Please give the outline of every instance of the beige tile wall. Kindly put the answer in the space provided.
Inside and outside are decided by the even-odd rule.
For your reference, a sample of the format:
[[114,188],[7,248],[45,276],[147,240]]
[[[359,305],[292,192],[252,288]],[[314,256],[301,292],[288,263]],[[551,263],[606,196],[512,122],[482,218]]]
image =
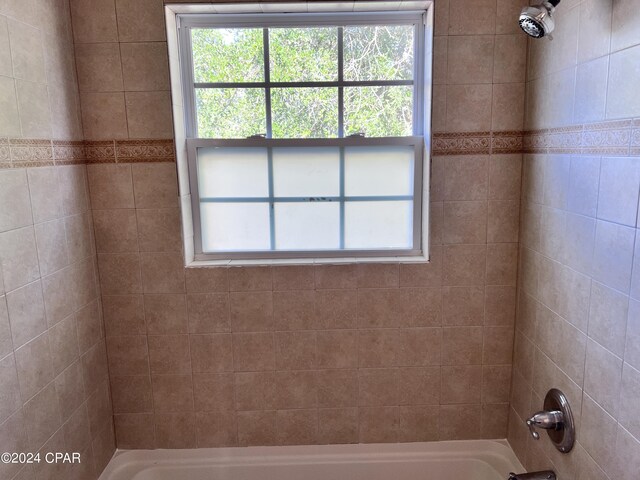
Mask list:
[[[435,157],[433,166],[432,225],[432,262],[427,265],[364,265],[183,269],[177,183],[174,163],[88,165],[88,174],[96,238],[118,446],[124,448],[407,441],[506,436],[515,300],[521,155],[484,155]],[[172,136],[166,46],[161,1],[71,0],[85,139],[164,138]],[[525,44],[508,17],[518,10],[519,0],[479,1],[477,6],[488,18],[481,28],[459,1],[439,0],[436,16],[435,131],[521,130],[523,121]]]
[[[505,436],[510,384],[515,295],[520,169],[518,157],[502,156],[436,158],[433,181],[449,186],[433,199],[432,262],[428,264],[380,264],[213,268],[183,268],[176,174],[173,163],[88,165],[87,169],[92,201],[118,445],[123,448],[175,448],[242,445],[415,441]],[[160,184],[165,195],[153,195]]]
[[[115,447],[107,364],[91,215],[85,165],[53,166],[66,163],[78,163],[77,155],[67,156],[82,139],[69,4],[62,0],[12,0],[0,2],[0,450],[8,452],[40,452],[59,451],[80,452],[82,465],[73,467],[65,466],[0,464],[0,479],[66,478],[95,479],[109,460]],[[24,168],[38,165],[52,165],[44,168]]]
[[[175,165],[169,163],[88,165],[118,446],[124,448],[407,441],[506,437],[515,301],[521,156],[488,154],[434,157],[432,207],[432,262],[427,265],[353,265],[256,268],[183,268]],[[85,136],[89,140],[172,137],[166,45],[162,16],[162,1],[71,0]],[[525,41],[517,33],[512,18],[522,2],[511,0],[474,1],[487,20],[479,23],[460,0],[437,0],[434,130],[460,132],[521,130],[523,122]]]
[[[639,133],[627,128],[634,122],[620,122],[624,128],[612,134],[602,130],[583,134],[582,155],[532,153],[524,156],[522,201],[519,293],[509,431],[508,439],[527,469],[555,468],[561,479],[636,479],[640,465],[640,431],[637,420],[640,406],[640,318],[638,280],[638,193],[640,189],[640,159],[635,145]],[[531,41],[529,46],[526,124],[528,128],[560,127],[640,116],[638,99],[640,36],[640,12],[635,1],[576,0],[560,3],[554,41]],[[578,426],[576,448],[568,455],[558,454],[545,437],[537,442],[529,436],[523,420],[542,407],[542,399],[549,388],[558,387],[568,395]]]

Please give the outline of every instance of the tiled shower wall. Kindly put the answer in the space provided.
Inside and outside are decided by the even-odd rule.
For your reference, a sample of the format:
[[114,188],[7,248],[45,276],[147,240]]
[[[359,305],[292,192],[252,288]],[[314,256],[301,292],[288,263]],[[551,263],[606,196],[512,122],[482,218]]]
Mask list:
[[80,452],[82,464],[73,466],[0,464],[0,478],[41,479],[95,479],[111,457],[115,447],[96,259],[84,160],[69,6],[66,1],[0,1],[0,451],[5,452]]
[[89,189],[93,211],[118,447],[133,448],[411,441],[470,438],[505,438],[507,426],[515,300],[521,160],[521,134],[524,106],[524,63],[526,44],[513,21],[521,2],[498,0],[462,1],[437,0],[434,130],[439,133],[433,165],[431,264],[407,264],[209,268],[184,268],[175,163],[157,161],[172,132],[167,56],[161,0],[75,0],[71,1],[84,133],[87,143]]
[[[553,467],[563,479],[637,479],[640,466],[640,244],[638,234],[638,193],[640,189],[640,66],[640,11],[635,0],[564,0],[557,9],[557,24],[553,42],[532,40],[529,47],[526,122],[525,149],[521,222],[520,271],[512,395],[508,439],[525,466],[533,470]],[[541,441],[531,439],[523,420],[542,407],[544,394],[553,386],[566,392],[577,421],[577,444],[571,453],[563,456],[553,449],[543,433]]]

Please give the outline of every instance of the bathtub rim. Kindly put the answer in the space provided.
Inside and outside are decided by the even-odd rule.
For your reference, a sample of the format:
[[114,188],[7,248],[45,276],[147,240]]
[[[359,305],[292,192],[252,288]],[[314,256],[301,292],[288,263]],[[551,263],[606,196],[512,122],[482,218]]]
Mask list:
[[263,465],[302,464],[312,462],[330,463],[362,460],[389,461],[427,459],[446,459],[467,458],[477,459],[487,463],[506,478],[510,471],[521,472],[525,471],[507,440],[453,440],[447,441],[400,443],[270,446],[228,447],[183,449],[128,450],[117,449],[98,480],[122,480],[129,479],[148,468],[163,466],[195,465],[236,465],[239,461],[244,465],[258,464]]

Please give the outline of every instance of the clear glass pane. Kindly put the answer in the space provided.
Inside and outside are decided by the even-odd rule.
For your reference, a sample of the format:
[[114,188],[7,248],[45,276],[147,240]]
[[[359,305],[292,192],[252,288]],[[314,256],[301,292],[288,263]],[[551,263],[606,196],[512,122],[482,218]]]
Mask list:
[[199,193],[200,198],[213,197],[265,197],[269,196],[268,181],[268,156],[266,148],[199,148],[197,153]]
[[337,27],[315,27],[313,28],[269,28],[269,41],[270,71],[271,81],[278,82],[305,81],[337,81],[338,60],[337,39]]
[[255,134],[266,133],[265,95],[263,89],[259,88],[244,89],[240,88],[236,89],[227,88],[223,89],[196,89],[196,102],[198,137],[203,138],[244,138]]
[[414,170],[415,154],[413,146],[372,146],[368,147],[345,147],[345,196],[353,196],[414,195]]
[[269,203],[201,203],[201,223],[203,248],[203,252],[268,250],[270,246],[270,234]]
[[307,203],[275,203],[275,236],[276,250],[315,250],[338,249],[340,236],[340,222],[339,203],[331,202]]
[[340,152],[338,147],[301,147],[299,148],[273,148],[274,193],[275,197],[293,197],[338,196],[340,189]]
[[413,203],[409,201],[378,201],[374,202],[345,202],[345,248],[350,249],[381,249],[394,248],[408,249],[412,248],[413,238]]
[[344,28],[344,80],[409,80],[413,78],[414,47],[414,26],[348,26]]
[[272,137],[277,138],[315,138],[336,137],[338,130],[338,88],[273,88],[271,92],[272,118]]
[[357,133],[365,133],[367,137],[408,136],[413,135],[413,86],[370,86],[368,87],[345,87],[344,92],[344,124],[345,135]]
[[259,28],[225,29],[194,29],[192,31],[192,43],[194,74],[194,82],[258,82],[264,80],[263,30]]

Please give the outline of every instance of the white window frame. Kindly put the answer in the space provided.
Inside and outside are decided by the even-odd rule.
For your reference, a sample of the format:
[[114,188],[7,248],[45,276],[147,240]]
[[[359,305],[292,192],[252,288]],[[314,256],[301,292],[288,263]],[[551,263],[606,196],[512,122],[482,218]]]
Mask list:
[[[170,5],[166,6],[175,128],[185,244],[185,258],[187,265],[237,263],[300,263],[336,261],[427,261],[428,241],[428,206],[429,167],[429,143],[431,100],[431,76],[433,7],[430,2],[402,2],[413,9],[406,11],[395,11],[401,2],[383,2],[390,11],[367,11],[367,2],[358,2],[363,12],[295,13],[263,13],[285,8],[295,10],[295,5],[305,5],[298,10],[313,10],[313,4]],[[346,202],[364,199],[345,197],[344,192],[344,147],[370,145],[413,145],[416,153],[414,164],[413,249],[284,251],[278,250],[247,252],[203,252],[200,225],[200,201],[197,177],[197,148],[233,146],[272,148],[278,147],[323,146],[337,146],[341,153],[341,187],[339,196],[320,199],[341,203],[341,238],[344,238],[344,206]],[[210,26],[229,27],[255,27],[266,28],[284,26],[340,26],[341,24],[400,25],[415,24],[414,45],[414,72],[412,81],[345,81],[342,77],[342,45],[339,41],[339,57],[338,80],[333,82],[286,82],[286,86],[295,87],[325,86],[338,87],[339,137],[318,139],[271,139],[269,86],[282,86],[268,81],[250,83],[255,88],[266,88],[267,138],[233,139],[215,139],[197,138],[197,122],[194,99],[196,86],[235,87],[246,87],[248,83],[196,84],[193,78],[193,64],[190,29]],[[413,84],[413,135],[408,137],[385,137],[377,138],[343,137],[343,87],[353,86],[404,85]],[[262,14],[226,13],[234,7],[250,12],[253,7]],[[273,203],[282,200],[275,197],[271,188],[268,200],[273,220]],[[340,2],[338,9],[348,9],[354,2]],[[318,201],[314,198],[303,197],[284,201]],[[371,201],[402,199],[388,197],[372,198],[366,198]],[[370,9],[379,9],[382,3],[371,3]],[[265,66],[269,62],[267,45],[265,49]]]

